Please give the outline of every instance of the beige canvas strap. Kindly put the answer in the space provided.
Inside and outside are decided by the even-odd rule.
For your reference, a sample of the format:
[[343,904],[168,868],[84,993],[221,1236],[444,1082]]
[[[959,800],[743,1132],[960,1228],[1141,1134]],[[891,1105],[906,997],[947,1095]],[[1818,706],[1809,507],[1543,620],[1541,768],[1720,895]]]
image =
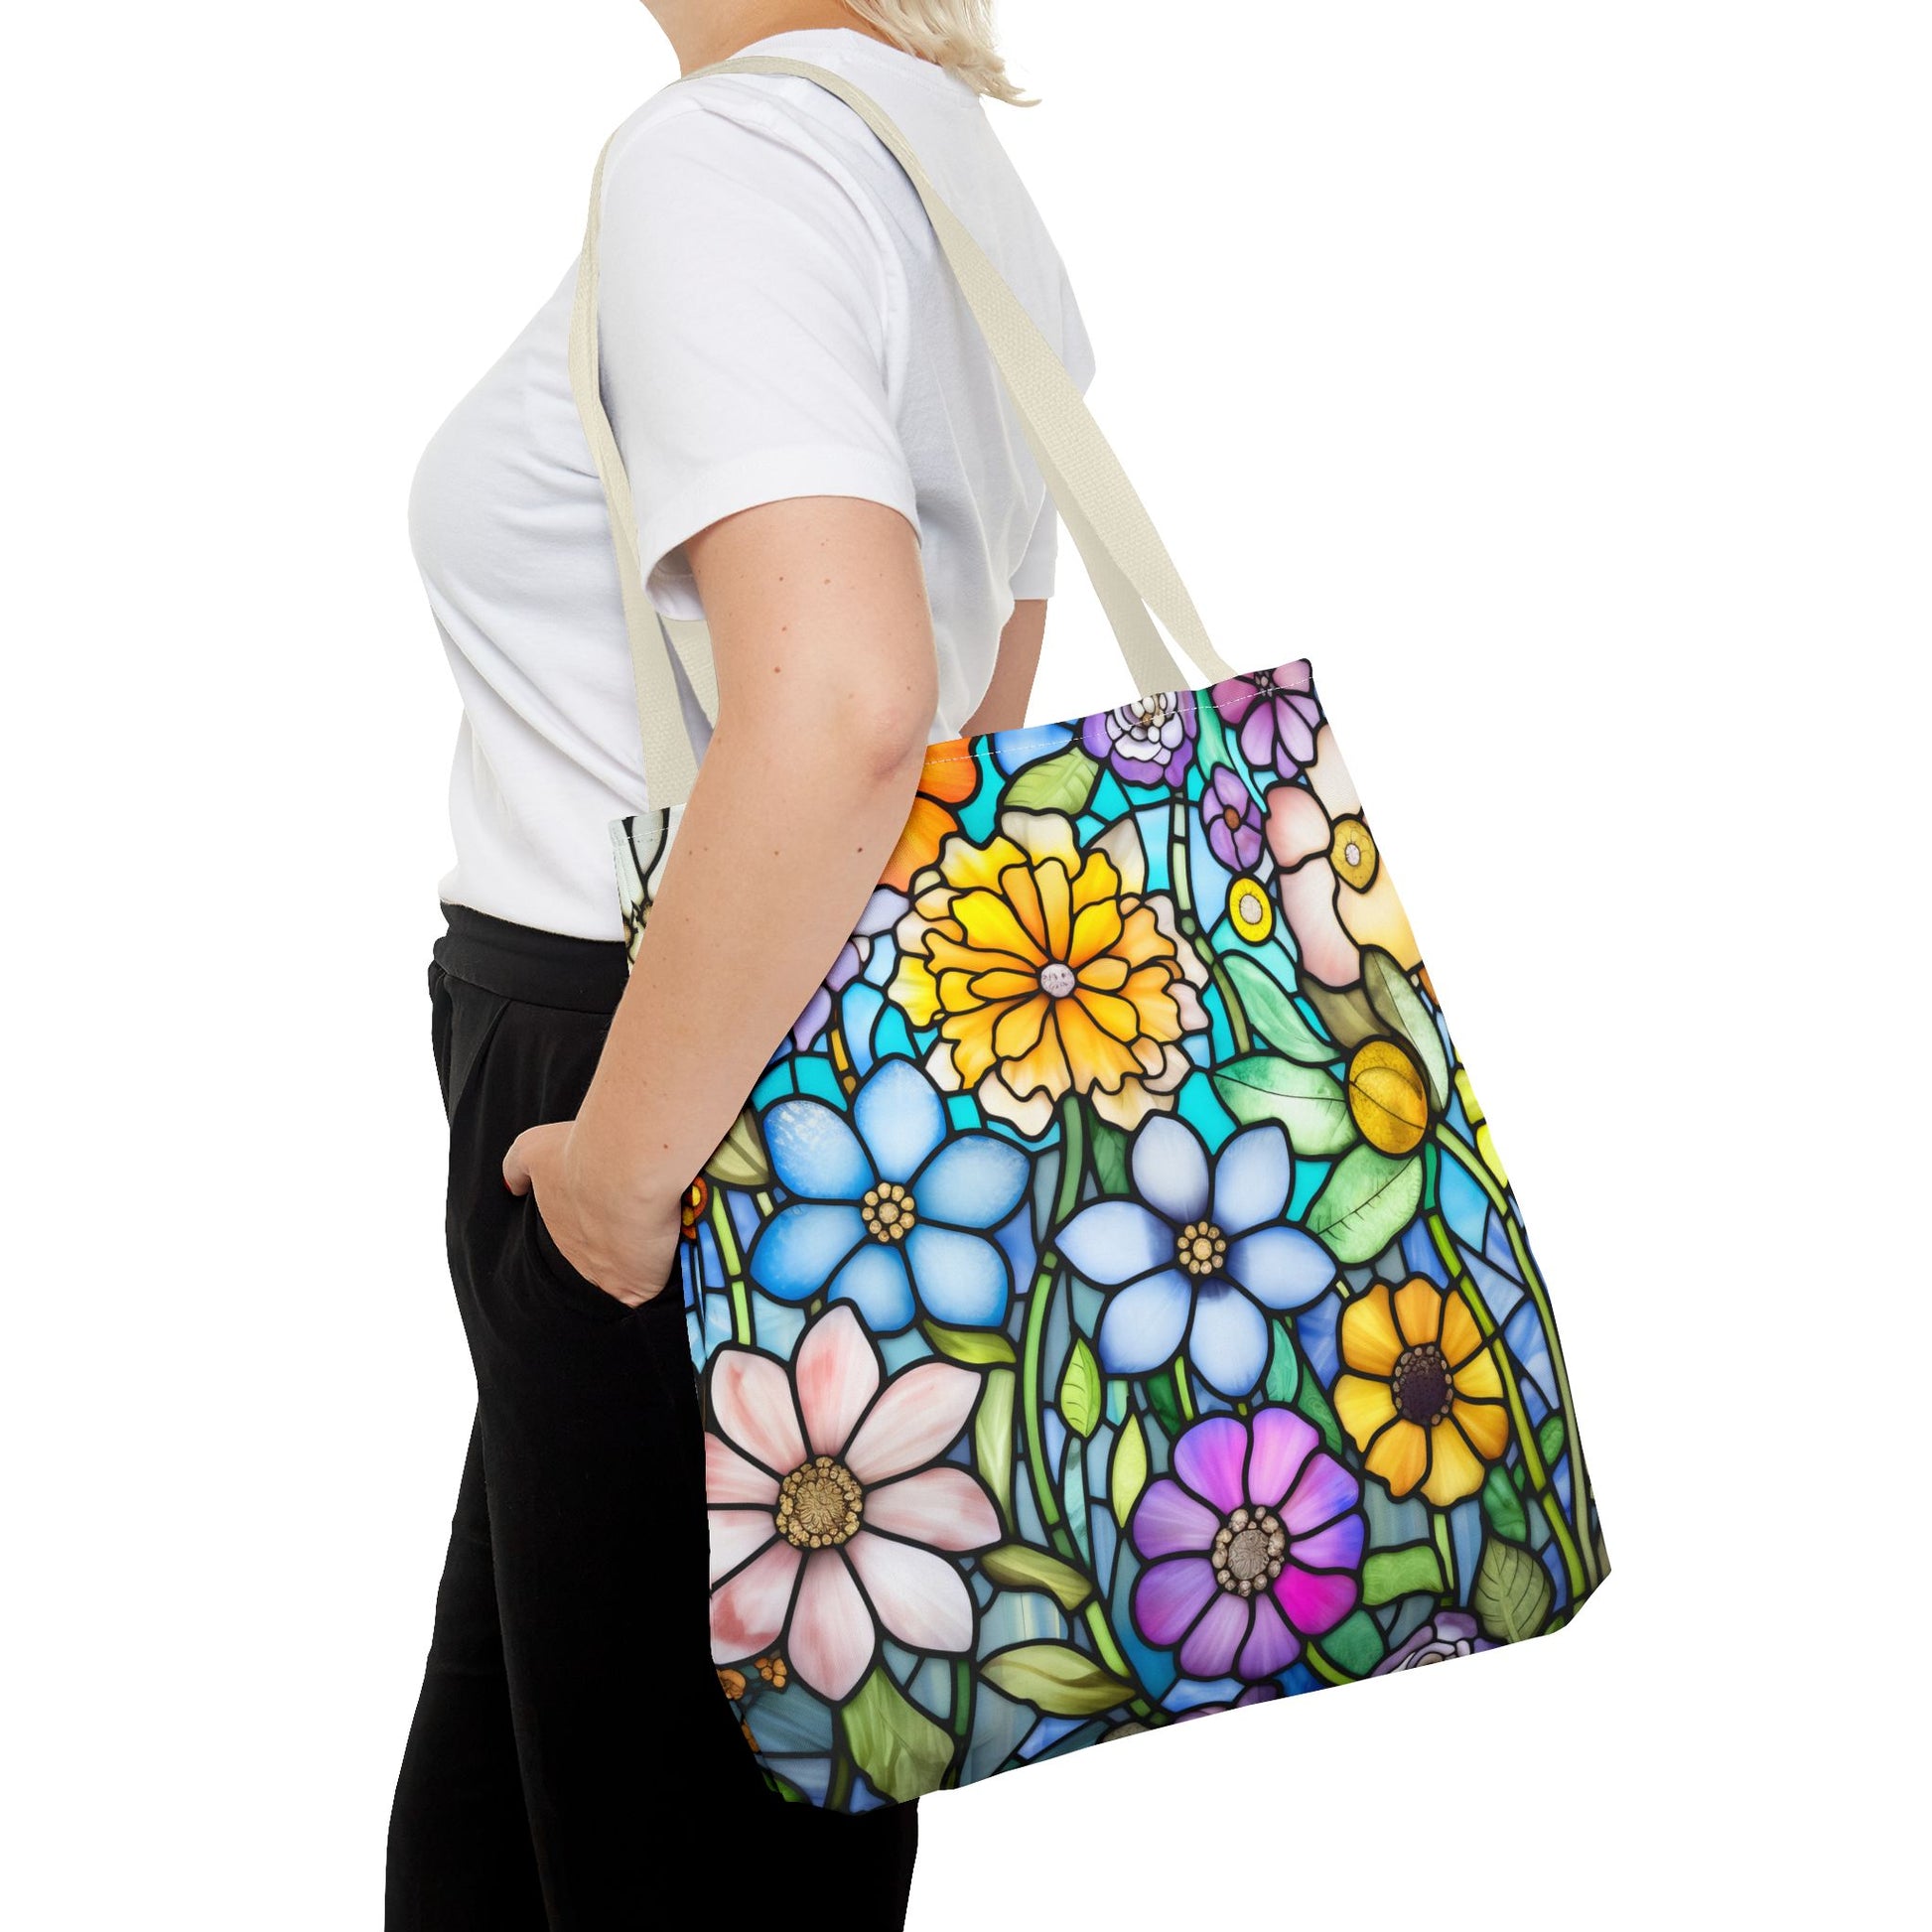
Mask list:
[[[870,97],[833,71],[775,57],[754,56],[723,63],[698,72],[783,75],[812,81],[850,106],[895,158],[921,200],[937,239],[1005,383],[1062,519],[1080,551],[1136,686],[1145,695],[1188,685],[1155,622],[1156,618],[1207,680],[1233,675],[1209,639],[1197,612],[1144,505],[1053,348],[963,222],[940,196],[900,130]],[[597,326],[598,248],[607,149],[598,166],[573,315],[570,364],[574,391],[609,506],[636,680],[647,775],[653,806],[682,805],[695,779],[695,762],[685,734],[666,642],[675,648],[706,717],[716,717],[716,679],[702,624],[663,625],[644,595],[629,484],[602,399]]]

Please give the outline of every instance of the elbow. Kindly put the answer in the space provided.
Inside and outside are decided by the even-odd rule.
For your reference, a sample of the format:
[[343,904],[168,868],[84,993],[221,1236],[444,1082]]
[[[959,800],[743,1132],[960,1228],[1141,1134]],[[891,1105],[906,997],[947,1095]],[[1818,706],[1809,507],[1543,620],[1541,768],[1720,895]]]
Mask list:
[[833,722],[834,739],[856,779],[883,788],[912,787],[928,750],[937,702],[935,677],[913,675],[897,690],[865,689],[851,693]]

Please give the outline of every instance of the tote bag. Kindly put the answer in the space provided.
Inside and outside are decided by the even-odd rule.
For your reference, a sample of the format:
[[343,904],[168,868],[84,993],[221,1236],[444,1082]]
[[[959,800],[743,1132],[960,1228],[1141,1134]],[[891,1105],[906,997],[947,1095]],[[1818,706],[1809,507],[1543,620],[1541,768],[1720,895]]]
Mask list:
[[[858,925],[686,1199],[683,1283],[693,1359],[702,1378],[714,1659],[753,1751],[785,1797],[848,1812],[900,1801],[1174,1723],[1463,1656],[1566,1626],[1607,1570],[1549,1298],[1508,1179],[1307,662],[1236,674],[1218,657],[1147,514],[1054,353],[883,111],[836,73],[755,56],[722,70],[808,78],[860,114],[916,188],[1117,633],[1139,699],[1081,720],[932,747],[905,832]],[[601,165],[573,322],[572,377],[607,494],[629,625],[653,810],[614,828],[626,926],[633,949],[693,775],[667,644],[714,717],[716,685],[701,625],[660,626],[641,591],[630,493],[600,395],[596,321]],[[1211,681],[1188,691],[1155,619]]]

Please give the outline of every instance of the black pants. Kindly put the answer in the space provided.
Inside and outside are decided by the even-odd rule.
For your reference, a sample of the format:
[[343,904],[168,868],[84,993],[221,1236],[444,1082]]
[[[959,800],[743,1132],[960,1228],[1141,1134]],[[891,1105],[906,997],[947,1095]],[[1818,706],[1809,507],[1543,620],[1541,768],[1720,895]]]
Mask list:
[[902,1926],[917,1838],[911,1806],[848,1818],[781,1801],[766,1788],[720,1688],[709,1654],[701,1432],[697,1396],[675,1293],[631,1312],[571,1269],[528,1200],[510,1195],[499,1173],[503,1152],[521,1128],[575,1116],[623,985],[622,947],[563,939],[455,909],[430,974],[434,1048],[451,1129],[447,1229],[451,1267],[479,1386],[479,1408],[462,1478],[423,1689],[402,1767],[389,1836],[387,1932],[611,1932],[693,1922],[695,1901],[714,1901],[704,1917],[778,1917],[804,1896],[833,1908],[846,1932]]

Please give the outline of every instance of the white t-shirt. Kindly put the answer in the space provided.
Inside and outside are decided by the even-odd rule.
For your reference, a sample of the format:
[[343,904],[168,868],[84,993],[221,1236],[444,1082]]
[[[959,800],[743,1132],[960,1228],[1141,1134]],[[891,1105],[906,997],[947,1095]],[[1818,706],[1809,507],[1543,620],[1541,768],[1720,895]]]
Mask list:
[[[669,617],[702,615],[682,545],[716,520],[766,501],[819,493],[872,499],[901,511],[917,528],[937,643],[939,697],[932,738],[956,736],[984,696],[1013,602],[1051,594],[1056,520],[1017,420],[908,181],[861,121],[826,91],[796,78],[721,75],[679,85],[651,99],[619,133],[606,175],[601,311],[605,394],[633,487],[650,598]],[[411,494],[411,538],[465,708],[450,788],[457,866],[441,883],[441,897],[522,924],[593,939],[621,936],[607,824],[647,804],[627,643],[604,500],[571,395],[566,360],[575,266],[548,303],[431,441]],[[1091,352],[1057,252],[972,91],[946,71],[853,32],[783,34],[759,46],[836,69],[879,99],[1083,386],[1092,374]],[[701,750],[704,725],[686,690],[685,717]]]

